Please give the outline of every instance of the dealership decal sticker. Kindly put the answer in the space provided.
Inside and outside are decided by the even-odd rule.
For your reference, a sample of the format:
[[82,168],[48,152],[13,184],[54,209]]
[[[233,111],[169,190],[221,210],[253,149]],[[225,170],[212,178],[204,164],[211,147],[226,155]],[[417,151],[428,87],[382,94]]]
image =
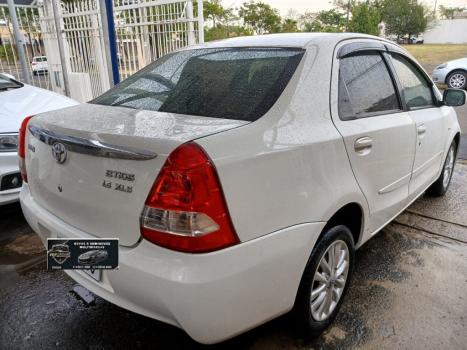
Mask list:
[[118,249],[118,239],[67,239],[49,238],[47,241],[48,250],[47,251],[47,266],[48,270],[76,269],[83,270],[93,270],[114,269],[118,268],[118,260],[119,256]]

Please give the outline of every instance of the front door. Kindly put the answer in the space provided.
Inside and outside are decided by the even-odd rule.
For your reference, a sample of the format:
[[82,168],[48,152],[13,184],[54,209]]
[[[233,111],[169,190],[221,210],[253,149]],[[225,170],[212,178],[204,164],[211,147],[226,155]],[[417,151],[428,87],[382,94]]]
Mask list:
[[408,189],[415,152],[415,124],[408,112],[403,111],[400,97],[396,88],[395,81],[388,69],[388,56],[381,51],[374,51],[359,51],[341,58],[336,58],[337,64],[333,72],[334,77],[331,101],[335,101],[339,103],[331,103],[333,121],[343,138],[348,155],[357,181],[368,202],[370,213],[369,232],[376,232],[406,206],[408,198]]
[[443,148],[446,142],[445,138],[448,133],[444,131],[447,126],[443,113],[444,109],[438,107],[436,101],[433,88],[430,83],[416,64],[406,57],[400,54],[391,53],[392,63],[400,83],[402,91],[402,96],[405,101],[410,116],[414,122],[416,127],[416,151],[411,181],[409,187],[409,195],[410,199],[414,198],[427,188],[438,177],[443,158]]

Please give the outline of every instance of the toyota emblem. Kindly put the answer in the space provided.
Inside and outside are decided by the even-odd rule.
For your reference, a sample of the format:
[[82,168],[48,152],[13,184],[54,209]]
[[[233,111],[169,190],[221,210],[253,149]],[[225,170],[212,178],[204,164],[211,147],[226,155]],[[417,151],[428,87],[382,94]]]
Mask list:
[[65,162],[67,157],[67,152],[65,146],[61,143],[57,142],[52,145],[52,155],[54,159],[55,159],[57,163],[61,164]]

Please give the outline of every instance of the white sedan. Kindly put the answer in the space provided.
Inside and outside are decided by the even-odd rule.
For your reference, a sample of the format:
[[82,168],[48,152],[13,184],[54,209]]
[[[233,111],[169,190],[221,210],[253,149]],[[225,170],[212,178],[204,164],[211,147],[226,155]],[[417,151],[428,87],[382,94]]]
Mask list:
[[380,38],[358,34],[304,33],[246,37],[214,42],[185,49],[161,58],[89,103],[57,112],[44,113],[25,120],[21,129],[20,154],[26,179],[20,197],[25,218],[46,244],[46,238],[78,239],[119,238],[119,269],[94,271],[67,270],[69,276],[99,296],[119,306],[182,328],[199,343],[214,343],[230,338],[293,309],[302,327],[310,334],[318,334],[332,322],[343,299],[354,267],[355,251],[425,191],[434,196],[444,195],[450,183],[460,138],[460,129],[453,106],[465,103],[465,91],[447,89],[443,97],[424,70],[403,48]]
[[10,76],[5,74],[0,74],[0,180],[0,205],[10,203],[18,200],[22,182],[19,170],[17,153],[18,133],[22,120],[29,115],[66,107],[78,104],[77,102],[68,98],[46,90],[23,84],[17,81]]
[[465,57],[443,63],[434,68],[432,75],[432,78],[435,83],[446,84],[449,88],[466,89],[467,91],[467,57]]

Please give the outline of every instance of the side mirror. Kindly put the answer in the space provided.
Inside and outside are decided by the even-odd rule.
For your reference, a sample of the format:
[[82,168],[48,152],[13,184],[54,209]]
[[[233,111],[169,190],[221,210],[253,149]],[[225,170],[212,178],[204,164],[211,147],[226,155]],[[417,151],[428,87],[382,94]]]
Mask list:
[[15,80],[16,82],[16,78],[12,75],[7,73],[1,73],[2,75],[12,80]]
[[443,101],[445,105],[455,107],[464,105],[466,102],[467,97],[467,93],[463,90],[459,89],[446,89],[443,94]]

